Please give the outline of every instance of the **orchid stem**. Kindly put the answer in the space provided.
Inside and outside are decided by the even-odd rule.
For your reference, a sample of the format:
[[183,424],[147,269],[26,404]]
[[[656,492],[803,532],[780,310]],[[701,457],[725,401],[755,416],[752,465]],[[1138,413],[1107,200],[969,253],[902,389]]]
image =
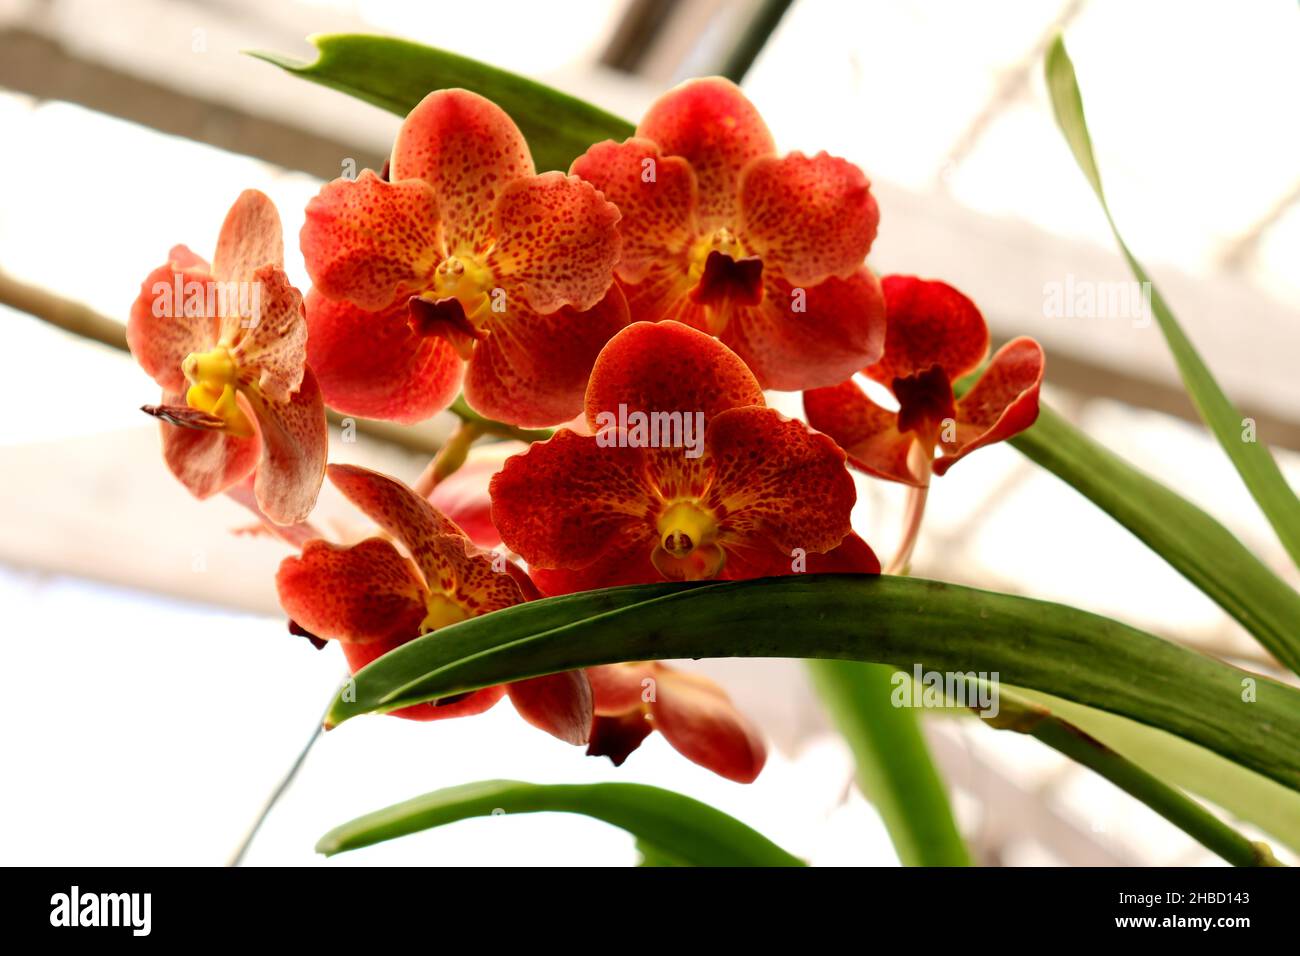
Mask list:
[[485,429],[481,424],[469,421],[463,421],[433,457],[412,486],[413,490],[422,497],[427,498],[440,482],[458,470],[465,462],[470,448],[478,438],[485,434]]
[[455,400],[448,410],[466,423],[478,426],[483,433],[504,439],[512,439],[528,443],[547,440],[554,434],[555,428],[540,428],[532,429],[515,426],[489,419],[471,409],[462,394]]
[[884,570],[884,574],[906,574],[910,565],[912,555],[919,536],[928,496],[928,485],[920,487],[909,487],[905,513],[903,536],[897,551]]
[[[266,801],[257,817],[239,846],[226,864],[230,867],[240,867],[254,840],[267,818],[291,785],[305,762],[310,752],[322,734],[325,717],[329,711],[328,706],[316,724],[311,735]],[[333,705],[333,696],[329,704]]]

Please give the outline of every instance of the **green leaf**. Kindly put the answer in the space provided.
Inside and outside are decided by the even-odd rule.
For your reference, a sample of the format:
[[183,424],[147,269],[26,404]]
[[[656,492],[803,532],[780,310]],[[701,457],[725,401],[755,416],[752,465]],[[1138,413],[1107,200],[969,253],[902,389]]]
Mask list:
[[1186,387],[1201,416],[1219,441],[1293,560],[1300,566],[1300,501],[1285,480],[1264,443],[1243,440],[1243,415],[1226,397],[1142,265],[1138,262],[1121,236],[1106,201],[1085,118],[1082,101],[1073,66],[1059,35],[1049,50],[1045,62],[1046,79],[1056,119],[1079,166],[1101,204],[1112,232],[1135,277],[1150,288],[1152,310],[1177,364]]
[[970,866],[971,859],[953,818],[946,788],[929,754],[916,709],[893,707],[891,700],[896,670],[889,666],[837,660],[811,660],[806,663],[821,700],[854,755],[859,786],[881,815],[901,862],[907,866]]
[[[732,656],[851,659],[953,672],[986,671],[1008,684],[1038,690],[1124,716],[1176,734],[1295,789],[1300,789],[1300,691],[1267,678],[1247,673],[1115,621],[1062,605],[926,580],[889,576],[804,575],[738,582],[644,585],[600,590],[527,603],[456,624],[399,647],[356,674],[355,684],[334,700],[326,722],[330,727],[362,713],[380,712],[532,676],[621,661]],[[1243,679],[1255,680],[1257,700],[1242,702]]]
[[623,783],[605,783],[581,785],[542,785],[504,780],[471,783],[433,792],[357,818],[330,831],[317,843],[316,851],[329,856],[465,819],[505,814],[551,812],[581,813],[621,828],[636,836],[650,865],[734,866],[803,866],[803,862],[748,826],[714,808],[686,796],[651,786]]
[[1161,779],[1195,794],[1224,809],[1233,817],[1253,824],[1300,854],[1300,794],[1200,747],[1161,731],[1118,716],[1039,693],[1021,691],[1027,698],[1046,707]]
[[987,721],[991,726],[1032,736],[1078,763],[1090,769],[1141,802],[1234,866],[1281,866],[1268,845],[1250,840],[1182,792],[1136,764],[1106,744],[1042,705],[1003,687],[1001,691],[999,713]]
[[1056,474],[1111,515],[1255,635],[1264,646],[1293,671],[1300,672],[1300,596],[1267,567],[1228,530],[1207,513],[1087,437],[1046,406],[1041,406],[1037,423],[1010,442],[1033,461]]
[[493,100],[509,114],[528,141],[537,170],[567,170],[573,160],[593,144],[606,139],[622,140],[634,134],[634,125],[588,103],[521,76],[455,54],[400,39],[372,35],[340,34],[309,37],[321,55],[312,63],[273,53],[250,51],[250,54],[306,79],[343,92],[404,117],[432,90],[461,87]]

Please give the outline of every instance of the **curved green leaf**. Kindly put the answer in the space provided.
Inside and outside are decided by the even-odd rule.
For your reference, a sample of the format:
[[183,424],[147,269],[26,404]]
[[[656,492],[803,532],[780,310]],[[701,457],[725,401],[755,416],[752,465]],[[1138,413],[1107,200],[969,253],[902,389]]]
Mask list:
[[[888,576],[805,575],[738,582],[645,585],[588,592],[528,603],[462,622],[397,648],[356,674],[356,684],[336,699],[326,720],[329,727],[362,713],[380,712],[518,679],[605,663],[671,658],[741,656],[852,659],[954,672],[996,672],[999,680],[1119,714],[1173,733],[1300,790],[1300,691],[1208,658],[1113,620],[1062,605],[919,579]],[[1256,700],[1242,702],[1243,680],[1255,681]]]
[[986,721],[992,726],[1031,736],[1096,773],[1152,809],[1208,849],[1235,866],[1282,866],[1267,844],[1250,840],[1182,792],[1131,761],[1101,741],[1029,698],[1001,688],[998,715]]
[[316,61],[310,63],[274,53],[249,51],[251,55],[311,81],[341,91],[404,117],[432,90],[461,87],[492,99],[510,115],[529,143],[537,170],[568,170],[572,160],[586,151],[592,144],[607,139],[623,139],[633,134],[634,125],[586,102],[526,78],[452,53],[396,38],[354,34],[317,35],[309,38],[321,53]]
[[1046,406],[1041,406],[1038,421],[1010,443],[1032,460],[1063,479],[1122,524],[1257,637],[1266,648],[1291,669],[1300,674],[1300,596],[1267,567],[1226,528],[1207,513],[1087,437]]
[[472,783],[432,792],[352,820],[327,833],[316,845],[317,852],[333,855],[457,821],[503,813],[565,812],[585,815],[613,824],[636,836],[646,858],[652,865],[737,866],[803,866],[803,862],[748,826],[710,806],[680,794],[647,785],[620,783],[576,785],[542,785],[503,780]]
[[1197,795],[1222,808],[1234,818],[1251,823],[1294,851],[1300,854],[1300,793],[1193,744],[1156,729],[1118,716],[1039,693],[1021,691],[1025,697],[1046,707],[1161,779]]
[[1217,438],[1293,560],[1300,566],[1300,500],[1289,486],[1264,443],[1243,440],[1243,416],[1223,392],[1141,264],[1136,259],[1120,234],[1107,204],[1093,151],[1074,68],[1059,35],[1049,50],[1045,62],[1046,79],[1055,117],[1077,162],[1101,204],[1115,239],[1136,278],[1150,289],[1152,311],[1166,339],[1188,391],[1203,419]]

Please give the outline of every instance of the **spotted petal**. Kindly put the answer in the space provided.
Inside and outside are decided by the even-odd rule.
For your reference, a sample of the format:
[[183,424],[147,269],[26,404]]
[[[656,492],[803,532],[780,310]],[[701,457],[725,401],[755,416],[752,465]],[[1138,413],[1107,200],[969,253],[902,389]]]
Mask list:
[[765,270],[781,275],[792,286],[813,286],[832,276],[846,279],[861,267],[875,237],[880,215],[867,178],[857,166],[823,152],[811,157],[795,151],[782,158],[766,157],[755,160],[746,170],[741,185],[742,235],[745,242],[762,258]]
[[585,311],[601,301],[613,280],[613,271],[620,258],[619,209],[588,182],[555,171],[514,181],[503,188],[497,200],[493,220],[494,245],[486,266],[504,287],[506,280],[534,311],[546,313],[568,306]]
[[745,361],[764,388],[789,391],[833,385],[848,378],[881,355],[886,335],[885,302],[878,279],[864,266],[847,279],[831,278],[809,288],[795,287],[776,274],[766,276],[763,301],[756,306],[736,309],[720,338]]
[[537,569],[584,569],[605,558],[620,556],[630,549],[641,549],[648,557],[657,537],[650,514],[653,500],[646,483],[643,450],[634,448],[598,446],[597,439],[562,429],[546,442],[534,443],[527,453],[510,458],[491,482],[492,516],[505,544],[528,562],[541,589],[549,590]]
[[987,325],[975,304],[961,292],[943,282],[923,280],[912,276],[890,275],[882,280],[886,306],[887,322],[884,354],[880,361],[865,370],[869,377],[891,388],[895,378],[911,376],[938,366],[952,382],[978,367],[988,353],[989,337]]
[[898,413],[885,410],[870,399],[854,381],[847,381],[839,385],[805,392],[803,398],[806,417],[812,427],[830,436],[848,455],[854,466],[874,476],[915,486],[928,485],[924,464],[916,460],[925,450],[914,452],[913,448],[921,449],[913,434],[898,431]]
[[331,482],[382,528],[401,542],[412,555],[430,590],[448,595],[472,616],[522,603],[523,597],[520,586],[511,574],[495,569],[492,557],[476,548],[456,525],[441,514],[426,500],[397,480],[357,466],[333,464],[328,469]]
[[805,569],[806,573],[877,574],[881,573],[881,563],[873,550],[857,533],[849,533],[837,547],[828,552],[808,554]]
[[464,366],[452,345],[443,337],[418,335],[410,329],[408,304],[400,302],[384,312],[367,312],[325,297],[313,288],[306,297],[307,359],[317,376],[326,404],[341,413],[410,424],[421,421],[448,407],[460,389]]
[[707,231],[720,225],[734,225],[740,216],[739,192],[741,173],[752,160],[774,153],[774,145],[770,132],[754,107],[735,84],[721,77],[689,80],[663,95],[651,107],[637,128],[637,135],[657,143],[664,154],[684,157],[689,162],[698,182],[700,227]]
[[616,413],[622,404],[630,411],[703,413],[706,420],[732,407],[765,404],[761,387],[743,361],[732,351],[707,334],[675,322],[638,322],[621,331],[610,340],[593,367],[585,401],[587,421],[594,432],[606,423],[601,414]]
[[284,559],[275,578],[281,606],[294,622],[320,638],[359,643],[409,640],[418,635],[425,612],[425,588],[414,566],[385,539],[370,538],[348,548],[320,540],[308,541],[301,555]]
[[[279,266],[267,265],[254,272],[250,281],[257,297],[257,304],[252,315],[241,319],[225,340],[235,342],[230,352],[243,376],[273,401],[284,401],[300,387],[305,368],[308,331],[302,297]],[[231,316],[226,316],[223,324],[231,326]]]
[[695,231],[694,217],[697,195],[695,177],[687,160],[663,155],[657,144],[647,139],[633,137],[620,144],[611,140],[593,145],[585,154],[574,161],[570,172],[595,185],[621,212],[622,256],[618,266],[618,276],[626,282],[640,282],[653,264],[667,256],[677,255],[687,250]]
[[[260,446],[258,438],[233,436],[223,429],[186,428],[164,422],[160,425],[164,461],[175,476],[196,498],[205,499],[235,486],[254,471],[258,462]],[[178,393],[164,393],[163,404],[185,407],[185,396]]]
[[190,310],[186,308],[186,288],[206,288],[211,277],[204,262],[183,246],[173,248],[169,263],[155,269],[146,277],[132,306],[126,329],[127,342],[132,354],[146,372],[167,392],[184,392],[188,384],[182,372],[182,363],[187,355],[212,348],[217,338],[218,317],[204,309]]
[[345,301],[368,311],[378,311],[429,287],[433,272],[446,252],[432,186],[420,179],[385,182],[368,169],[355,180],[339,179],[325,185],[308,204],[300,239],[307,270],[315,286],[329,298]]
[[955,441],[944,443],[944,455],[933,463],[935,472],[942,475],[961,458],[978,448],[1012,437],[1030,427],[1037,418],[1039,408],[1038,395],[1044,371],[1044,354],[1041,346],[1033,339],[1022,337],[1011,341],[999,349],[978,381],[957,404]]
[[257,190],[250,189],[242,192],[229,211],[223,223],[212,265],[213,275],[222,280],[250,281],[259,269],[268,266],[283,268],[283,243],[280,219],[276,208],[268,196]]
[[785,419],[773,409],[748,407],[729,410],[716,417],[709,425],[706,440],[714,478],[705,501],[720,517],[719,541],[724,547],[769,545],[788,562],[797,548],[807,552],[826,552],[837,546],[851,532],[850,513],[856,500],[855,484],[845,465],[845,453],[828,437],[811,431],[801,422]]
[[304,368],[300,387],[285,401],[275,401],[254,389],[243,389],[238,394],[241,407],[254,422],[261,444],[261,452],[255,479],[254,490],[259,505],[270,519],[280,524],[291,525],[306,519],[314,506],[324,477],[328,444],[328,431],[323,400],[314,376],[309,368]]
[[497,105],[479,95],[460,89],[432,91],[412,110],[400,128],[390,160],[390,179],[395,183],[416,178],[429,184],[444,230],[449,254],[477,254],[487,250],[492,236],[491,224],[495,205],[504,190],[516,180],[534,175],[534,167],[526,141],[509,116]]
[[530,567],[531,578],[544,596],[555,596],[612,587],[661,581],[663,577],[650,560],[656,543],[652,535],[648,532],[632,544],[620,550],[608,550],[587,565],[577,569]]
[[492,332],[475,346],[467,368],[464,386],[466,400],[474,410],[488,418],[526,427],[552,426],[574,418],[582,409],[583,397],[593,365],[607,342],[628,323],[627,306],[621,291],[612,286],[606,296],[584,313],[567,307],[546,315],[530,309],[522,295],[507,290],[507,311],[492,317]]

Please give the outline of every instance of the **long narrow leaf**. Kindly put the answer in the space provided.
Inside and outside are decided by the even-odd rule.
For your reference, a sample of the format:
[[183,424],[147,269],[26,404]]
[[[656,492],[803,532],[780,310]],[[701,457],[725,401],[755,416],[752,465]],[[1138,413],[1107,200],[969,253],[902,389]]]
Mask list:
[[567,169],[572,161],[594,143],[607,139],[623,139],[633,134],[633,125],[588,103],[521,76],[455,54],[400,39],[356,34],[317,35],[309,39],[321,51],[317,60],[310,63],[276,53],[249,51],[256,57],[316,83],[336,89],[403,117],[431,91],[446,88],[464,88],[492,99],[509,114],[528,141],[538,170]]
[[646,785],[619,783],[576,785],[543,785],[502,780],[473,783],[436,791],[366,815],[339,826],[321,838],[315,849],[328,856],[465,819],[522,813],[561,812],[581,814],[610,823],[635,835],[654,865],[733,866],[803,866],[803,862],[741,822],[712,807],[681,794]]
[[1226,528],[1206,512],[1088,438],[1045,405],[1033,427],[1011,440],[1014,446],[1033,461],[1057,475],[1121,523],[1257,637],[1264,646],[1289,668],[1300,674],[1300,596],[1267,567]]
[[1062,605],[914,578],[808,575],[727,583],[645,585],[597,591],[528,603],[463,622],[399,647],[356,674],[356,684],[335,699],[326,724],[527,677],[599,664],[652,659],[741,656],[852,659],[945,671],[997,673],[999,680],[1119,714],[1181,736],[1295,789],[1300,789],[1300,691],[1240,670],[1115,621]]
[[1154,728],[1111,714],[1039,693],[1022,691],[1024,697],[1042,705],[1164,781],[1195,794],[1224,810],[1233,818],[1251,823],[1294,851],[1300,854],[1300,793],[1202,748]]
[[1221,444],[1293,560],[1300,566],[1300,501],[1285,480],[1264,443],[1243,440],[1243,416],[1223,392],[1141,264],[1121,237],[1106,200],[1091,143],[1075,71],[1062,41],[1058,36],[1045,59],[1046,78],[1055,116],[1078,165],[1097,196],[1120,249],[1138,280],[1149,285],[1152,310],[1177,364],[1186,387],[1201,416]]
[[970,866],[970,855],[955,823],[946,787],[935,766],[922,733],[920,719],[915,709],[894,707],[891,701],[895,669],[886,665],[834,660],[809,660],[807,666],[822,703],[854,755],[858,785],[880,814],[902,863],[907,866]]
[[999,728],[1029,735],[1103,777],[1165,818],[1207,848],[1235,866],[1281,866],[1267,844],[1252,841],[1176,788],[1163,781],[1076,726],[1062,719],[1047,708],[1003,688],[1001,692],[999,714],[988,722]]

